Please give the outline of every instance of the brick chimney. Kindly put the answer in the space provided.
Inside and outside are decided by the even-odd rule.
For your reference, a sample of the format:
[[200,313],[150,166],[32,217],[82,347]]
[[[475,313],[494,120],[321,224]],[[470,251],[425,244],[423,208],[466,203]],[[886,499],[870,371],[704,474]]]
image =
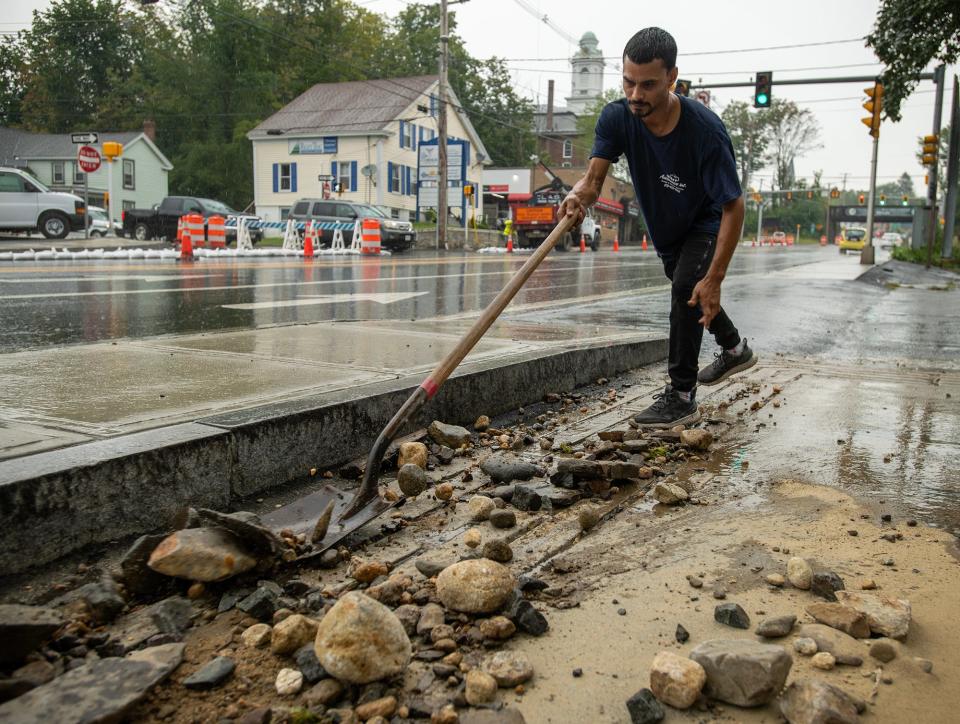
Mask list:
[[554,98],[554,80],[550,79],[548,82],[547,109],[546,122],[546,131],[553,131]]
[[151,119],[148,119],[143,121],[143,133],[149,138],[151,142],[156,142],[156,125],[155,121]]

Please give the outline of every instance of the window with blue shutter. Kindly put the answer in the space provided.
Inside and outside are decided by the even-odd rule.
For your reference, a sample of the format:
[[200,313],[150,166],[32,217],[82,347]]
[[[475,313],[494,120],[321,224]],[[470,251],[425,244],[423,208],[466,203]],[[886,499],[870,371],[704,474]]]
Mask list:
[[430,115],[436,118],[437,114],[437,99],[435,95],[431,94],[430,97]]
[[290,188],[291,192],[297,192],[297,163],[291,163],[291,172]]
[[357,191],[357,176],[358,178],[357,165],[358,167],[357,161],[351,161],[350,170],[350,191]]
[[410,148],[414,150],[416,149],[417,137],[417,128],[416,124],[410,123],[411,128],[410,139],[411,141]]
[[333,183],[332,181],[333,186],[332,190],[336,192],[336,184],[338,180],[338,174],[337,176],[338,168],[338,163],[335,161],[331,161],[331,175],[333,178]]
[[275,162],[272,166],[272,189],[275,194],[279,191],[279,164]]
[[402,119],[399,122],[399,144],[400,148],[405,148],[405,123]]
[[392,162],[388,162],[387,185],[387,191],[392,193],[393,189],[393,183],[394,165]]

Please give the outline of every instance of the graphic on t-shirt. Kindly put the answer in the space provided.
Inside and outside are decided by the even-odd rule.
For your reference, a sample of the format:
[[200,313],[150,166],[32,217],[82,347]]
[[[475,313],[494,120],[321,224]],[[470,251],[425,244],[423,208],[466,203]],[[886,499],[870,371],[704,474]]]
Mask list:
[[665,188],[675,191],[675,192],[680,193],[686,188],[686,184],[681,182],[679,176],[675,174],[662,174],[659,179]]

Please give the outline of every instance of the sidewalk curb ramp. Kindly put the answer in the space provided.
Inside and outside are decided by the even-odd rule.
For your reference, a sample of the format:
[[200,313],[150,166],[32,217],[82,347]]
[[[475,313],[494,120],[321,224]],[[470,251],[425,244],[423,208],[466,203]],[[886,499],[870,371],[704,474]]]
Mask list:
[[[383,427],[423,378],[418,375],[262,406],[5,461],[0,466],[0,577],[48,563],[85,547],[163,529],[183,505],[233,510],[243,498],[307,477],[310,468],[328,469],[366,454]],[[495,415],[539,401],[549,392],[564,391],[667,358],[667,339],[637,335],[585,345],[569,345],[527,352],[502,360],[490,359],[469,364],[451,377],[407,433],[436,419],[470,426],[479,414]]]

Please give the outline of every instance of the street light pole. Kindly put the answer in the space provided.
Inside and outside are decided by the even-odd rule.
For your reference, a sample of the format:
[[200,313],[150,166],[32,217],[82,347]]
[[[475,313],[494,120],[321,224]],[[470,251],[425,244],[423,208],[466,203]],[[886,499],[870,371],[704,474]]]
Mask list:
[[874,201],[876,185],[877,159],[878,153],[879,133],[873,137],[871,167],[867,214],[867,221],[866,242],[862,250],[861,255],[860,263],[870,265],[874,264],[875,260],[875,250],[873,244],[874,210]]
[[[929,228],[927,232],[927,255],[926,268],[931,267],[937,220],[937,194],[938,168],[939,160],[937,160],[931,168],[927,196],[927,202],[929,209]],[[941,131],[941,125],[945,71],[945,65],[939,65],[934,72],[934,79],[936,90],[932,133],[939,139]],[[939,141],[936,149],[939,151]]]
[[448,44],[449,40],[448,31],[447,0],[440,0],[440,44],[438,98],[438,157],[439,173],[437,203],[437,249],[446,243],[447,221],[447,187],[448,179],[447,156],[447,84]]

